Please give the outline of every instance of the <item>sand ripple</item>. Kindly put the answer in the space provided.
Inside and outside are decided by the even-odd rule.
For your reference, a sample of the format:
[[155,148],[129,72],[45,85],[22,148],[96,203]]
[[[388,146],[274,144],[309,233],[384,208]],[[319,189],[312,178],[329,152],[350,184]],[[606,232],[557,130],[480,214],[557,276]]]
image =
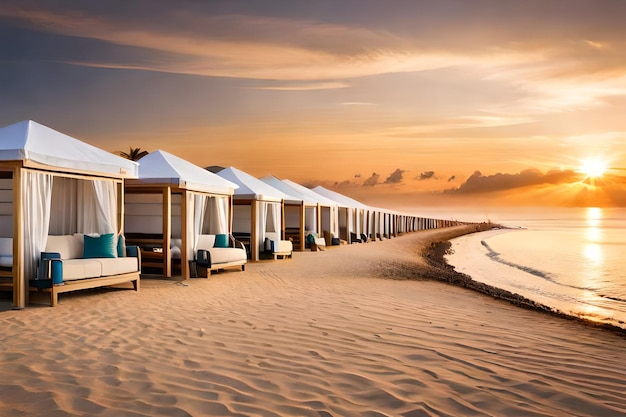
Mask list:
[[[45,307],[0,313],[0,416],[379,416],[567,416],[626,415],[626,342],[619,335],[513,306],[476,293],[435,282],[405,280],[416,263],[415,248],[431,235],[421,232],[393,240],[331,249],[325,252],[296,253],[293,260],[251,264],[243,272],[229,272],[190,281],[188,287],[161,280],[143,280],[141,292],[101,290],[61,295],[58,308]],[[383,275],[403,280],[380,279]]]

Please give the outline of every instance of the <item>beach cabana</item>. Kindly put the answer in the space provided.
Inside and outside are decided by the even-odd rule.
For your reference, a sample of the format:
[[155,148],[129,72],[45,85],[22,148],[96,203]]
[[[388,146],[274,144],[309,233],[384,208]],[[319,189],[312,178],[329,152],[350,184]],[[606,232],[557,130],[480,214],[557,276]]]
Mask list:
[[[324,237],[324,232],[327,232],[336,237],[338,237],[339,228],[338,209],[338,204],[334,201],[306,187],[288,179],[283,179],[282,182],[283,182],[301,194],[304,195],[307,201],[312,201],[316,204],[317,210],[316,230],[308,230],[304,233],[314,233],[320,237]],[[327,246],[332,243],[327,242]]]
[[262,181],[245,172],[233,167],[229,167],[217,172],[217,175],[238,185],[233,198],[233,233],[237,239],[246,243],[249,248],[249,256],[252,261],[260,260],[260,254],[266,250],[265,243],[266,238],[272,241],[278,241],[284,239],[284,217],[283,202],[286,197],[284,193]]
[[[321,186],[315,186],[312,190],[336,202],[339,206],[339,223],[340,237],[348,241],[348,243],[353,243],[350,238],[355,234],[359,240],[362,234],[368,237],[369,229],[371,208],[360,202],[342,194],[325,188]],[[342,237],[342,234],[347,237]]]
[[373,208],[373,228],[371,234],[374,239],[382,240],[384,238],[390,238],[389,231],[389,220],[391,213],[389,210],[381,208]]
[[140,162],[138,179],[126,181],[126,228],[127,240],[141,247],[143,264],[147,271],[155,270],[167,277],[180,274],[185,280],[190,277],[189,261],[194,259],[198,236],[202,234],[231,234],[230,218],[231,214],[232,198],[236,185],[192,163],[162,150],[157,150],[142,158]]
[[0,129],[0,236],[9,242],[10,254],[3,253],[1,257],[11,257],[2,268],[3,285],[13,290],[13,307],[24,308],[29,303],[29,280],[36,278],[41,253],[46,248],[49,235],[70,235],[76,233],[121,234],[124,229],[123,214],[124,178],[137,178],[139,165],[35,122],[29,119]]
[[310,196],[301,193],[278,178],[272,175],[268,175],[259,179],[267,184],[283,192],[286,196],[283,204],[284,214],[284,239],[292,240],[295,250],[305,251],[305,238],[307,231],[318,231],[318,204],[317,200]]

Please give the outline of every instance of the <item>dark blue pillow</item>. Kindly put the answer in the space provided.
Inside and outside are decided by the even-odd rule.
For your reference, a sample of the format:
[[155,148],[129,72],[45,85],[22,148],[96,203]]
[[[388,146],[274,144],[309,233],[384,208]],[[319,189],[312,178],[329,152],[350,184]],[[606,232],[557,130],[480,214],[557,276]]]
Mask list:
[[92,237],[84,234],[84,247],[83,258],[117,258],[117,245],[115,233],[110,234],[104,234],[97,237]]
[[215,240],[214,247],[219,248],[227,248],[229,247],[228,242],[228,235],[224,234],[217,234]]

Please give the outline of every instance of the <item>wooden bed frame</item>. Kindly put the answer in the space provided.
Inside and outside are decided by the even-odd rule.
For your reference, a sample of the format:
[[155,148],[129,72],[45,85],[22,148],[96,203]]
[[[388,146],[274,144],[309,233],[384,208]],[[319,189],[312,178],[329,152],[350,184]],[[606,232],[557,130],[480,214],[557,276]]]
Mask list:
[[[132,283],[134,291],[139,291],[140,286],[141,264],[141,251],[137,248],[134,250],[138,253],[129,256],[137,257],[138,267],[138,271],[127,273],[101,277],[88,278],[65,281],[61,284],[53,284],[51,279],[30,280],[30,292],[42,292],[49,293],[51,307],[55,307],[58,303],[58,294],[74,291],[115,285],[129,282]],[[131,249],[127,246],[127,250]]]
[[137,272],[104,277],[90,278],[68,281],[58,285],[53,285],[49,288],[40,289],[30,286],[30,291],[39,291],[49,293],[50,299],[50,306],[55,307],[58,302],[58,294],[79,290],[95,288],[114,285],[124,283],[131,282],[135,291],[139,291],[140,283],[140,274],[138,270]]

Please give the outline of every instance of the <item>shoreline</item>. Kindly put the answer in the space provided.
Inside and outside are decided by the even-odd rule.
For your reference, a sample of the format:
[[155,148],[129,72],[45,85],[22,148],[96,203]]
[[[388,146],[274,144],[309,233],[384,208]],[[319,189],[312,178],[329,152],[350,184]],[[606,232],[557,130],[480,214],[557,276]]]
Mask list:
[[580,322],[586,325],[604,329],[615,333],[626,338],[626,329],[607,323],[598,322],[563,312],[515,293],[500,288],[476,281],[471,276],[456,271],[453,266],[446,262],[445,257],[452,245],[450,240],[464,235],[491,230],[502,226],[490,223],[479,223],[474,230],[465,230],[451,231],[440,239],[431,240],[429,245],[424,245],[419,254],[429,266],[420,272],[425,278],[472,290],[492,297],[496,299],[505,301],[522,308],[542,312],[557,317],[568,320]]

